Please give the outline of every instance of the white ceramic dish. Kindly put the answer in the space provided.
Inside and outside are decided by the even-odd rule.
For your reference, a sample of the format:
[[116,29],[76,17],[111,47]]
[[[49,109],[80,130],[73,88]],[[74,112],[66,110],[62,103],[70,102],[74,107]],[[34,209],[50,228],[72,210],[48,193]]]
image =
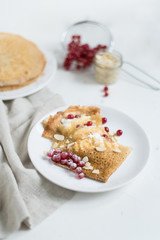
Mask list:
[[131,118],[125,114],[115,109],[109,108],[105,106],[98,106],[101,108],[102,116],[106,116],[108,120],[107,125],[111,131],[119,129],[123,129],[124,133],[119,139],[119,142],[125,145],[133,147],[133,151],[131,154],[113,175],[109,179],[106,183],[102,183],[97,181],[86,178],[79,180],[74,173],[62,168],[55,165],[44,157],[44,151],[51,149],[51,141],[42,137],[41,137],[43,130],[41,123],[43,119],[50,115],[54,115],[58,111],[64,110],[68,107],[66,105],[65,107],[56,109],[52,112],[36,123],[30,133],[28,141],[28,152],[31,160],[36,169],[46,178],[52,182],[62,187],[76,191],[85,192],[100,192],[112,190],[123,186],[128,183],[136,177],[142,170],[145,166],[147,162],[149,154],[149,143],[146,135],[142,128]]
[[40,90],[46,86],[53,77],[55,75],[57,68],[57,63],[55,58],[52,54],[47,51],[43,51],[44,54],[46,58],[46,65],[44,70],[44,74],[38,78],[38,80],[34,82],[29,85],[16,90],[1,92],[0,93],[0,99],[5,100],[10,100],[18,98],[27,96],[32,94]]

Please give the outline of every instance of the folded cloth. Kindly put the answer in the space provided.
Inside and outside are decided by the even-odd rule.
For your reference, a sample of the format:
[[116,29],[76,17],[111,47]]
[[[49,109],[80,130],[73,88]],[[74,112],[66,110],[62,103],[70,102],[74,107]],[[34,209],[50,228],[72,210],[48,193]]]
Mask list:
[[40,222],[65,202],[73,197],[74,193],[73,192],[60,187],[48,181],[36,171],[29,158],[27,151],[27,140],[31,129],[36,122],[47,113],[55,108],[63,105],[63,101],[59,95],[55,95],[46,89],[44,89],[39,92],[28,97],[16,99],[12,101],[8,101],[4,103],[0,100],[0,237],[2,238],[19,229],[23,222],[30,229]]

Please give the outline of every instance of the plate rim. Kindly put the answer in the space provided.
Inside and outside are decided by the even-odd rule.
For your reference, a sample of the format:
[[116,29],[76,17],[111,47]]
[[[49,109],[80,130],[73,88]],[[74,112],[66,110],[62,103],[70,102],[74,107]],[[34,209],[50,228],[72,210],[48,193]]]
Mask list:
[[[49,59],[50,58],[52,62],[54,67],[53,68],[52,73],[50,73],[50,76],[45,80],[47,81],[38,86],[39,87],[33,88],[30,90],[26,91],[26,93],[18,93],[20,92],[22,88],[21,88],[14,90],[9,91],[5,91],[3,92],[9,93],[11,93],[11,96],[4,96],[6,97],[1,96],[1,93],[4,93],[2,92],[4,91],[0,92],[0,100],[5,101],[12,100],[23,97],[26,97],[35,93],[39,91],[49,84],[51,80],[55,75],[57,71],[57,61],[55,56],[53,55],[55,54],[51,54],[51,52],[47,50],[43,49],[40,48],[42,52],[46,58],[47,61],[47,55],[48,57],[49,55]],[[35,83],[35,82],[32,83],[24,87],[23,88],[23,89],[28,87],[29,86],[33,86],[31,85]],[[13,96],[13,91],[16,91],[17,96]],[[44,69],[44,72],[47,65],[47,62],[46,60],[46,65]],[[37,80],[41,77],[43,77],[44,76],[39,76]]]
[[[143,133],[145,137],[147,145],[148,152],[145,163],[137,172],[132,178],[125,182],[117,185],[113,187],[109,187],[106,189],[90,189],[92,190],[86,189],[77,189],[73,187],[68,187],[63,185],[56,182],[56,183],[44,174],[39,169],[34,163],[32,160],[29,147],[29,143],[31,136],[31,134],[33,130],[36,126],[38,124],[45,118],[50,114],[52,114],[52,112],[63,110],[71,105],[67,104],[69,105],[64,105],[60,107],[54,109],[50,111],[46,114],[33,125],[28,136],[27,147],[27,149],[30,160],[35,168],[44,178],[48,180],[52,183],[64,188],[70,190],[77,192],[90,193],[95,193],[106,192],[110,191],[123,187],[127,185],[136,179],[137,176],[141,174],[147,165],[149,161],[150,151],[150,142],[148,137],[142,126],[133,118],[129,116],[129,115],[118,109],[106,106],[107,105],[97,104],[93,104],[92,106],[96,106],[100,108],[107,108],[117,112],[124,115],[141,128],[141,130]],[[84,104],[83,105],[87,106],[91,106],[91,104],[90,105]],[[77,103],[76,105],[78,105]]]

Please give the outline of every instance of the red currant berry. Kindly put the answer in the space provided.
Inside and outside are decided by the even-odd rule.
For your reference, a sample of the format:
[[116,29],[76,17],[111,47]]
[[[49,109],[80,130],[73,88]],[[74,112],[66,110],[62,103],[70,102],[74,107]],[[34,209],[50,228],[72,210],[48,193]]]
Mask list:
[[109,137],[105,134],[101,135],[105,138],[107,138]]
[[82,172],[82,168],[81,167],[77,167],[76,170],[77,173],[81,173]]
[[82,66],[78,65],[76,67],[77,70],[81,69],[81,67]]
[[105,131],[108,132],[109,132],[109,128],[108,127],[104,127]]
[[74,115],[72,114],[68,114],[67,119],[74,119]]
[[75,163],[71,163],[70,168],[74,170],[77,168],[77,164]]
[[108,91],[108,87],[106,85],[103,90],[104,90],[104,92]]
[[62,153],[62,150],[59,148],[57,148],[54,152],[55,154],[60,153]]
[[82,116],[78,115],[75,115],[75,118],[80,118]]
[[73,160],[71,159],[69,159],[67,160],[67,164],[70,168],[70,166],[73,162]]
[[92,126],[93,122],[92,124],[92,121],[89,121],[85,124],[88,126]]
[[73,154],[72,152],[68,152],[68,157],[72,158]]
[[102,120],[102,124],[105,124],[107,122],[107,118],[105,117],[103,117]]
[[84,161],[80,161],[79,164],[80,167],[84,167],[85,166],[85,162]]
[[104,93],[104,97],[106,97],[110,94],[107,92],[106,92]]
[[49,157],[53,157],[54,153],[54,150],[51,150],[47,152],[47,156]]
[[66,159],[62,159],[61,162],[62,165],[66,165],[67,164],[67,160]]
[[121,136],[123,133],[123,131],[121,130],[117,130],[116,134],[117,136]]
[[72,156],[72,158],[75,163],[79,163],[81,160],[81,158],[75,154]]
[[59,154],[57,154],[52,157],[52,161],[57,162],[61,161],[61,154],[57,153]]
[[68,156],[68,152],[62,152],[61,154],[61,158],[64,159],[66,159]]
[[78,174],[78,178],[81,179],[85,177],[84,173],[82,172]]

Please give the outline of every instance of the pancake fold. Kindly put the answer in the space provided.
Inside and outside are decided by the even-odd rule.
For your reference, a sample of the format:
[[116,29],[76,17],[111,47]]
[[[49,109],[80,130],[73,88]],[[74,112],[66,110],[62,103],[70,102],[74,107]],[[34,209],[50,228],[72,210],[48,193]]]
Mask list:
[[[102,123],[102,117],[100,113],[100,109],[96,107],[92,106],[81,106],[71,106],[63,112],[59,112],[53,116],[51,116],[43,121],[43,125],[44,129],[42,136],[51,140],[53,149],[59,148],[63,151],[71,152],[81,157],[82,159],[87,157],[88,160],[83,168],[83,172],[86,177],[97,180],[102,182],[106,182],[109,178],[120,166],[125,160],[131,152],[133,148],[126,146],[124,146],[118,142],[118,138],[115,133],[106,132]],[[59,134],[65,137],[59,142],[54,136]],[[68,119],[67,117],[69,113],[75,116],[78,115],[78,118]],[[57,165],[71,170],[69,167],[63,165],[59,162],[56,162]],[[88,121],[92,122],[92,126],[86,126]]]

